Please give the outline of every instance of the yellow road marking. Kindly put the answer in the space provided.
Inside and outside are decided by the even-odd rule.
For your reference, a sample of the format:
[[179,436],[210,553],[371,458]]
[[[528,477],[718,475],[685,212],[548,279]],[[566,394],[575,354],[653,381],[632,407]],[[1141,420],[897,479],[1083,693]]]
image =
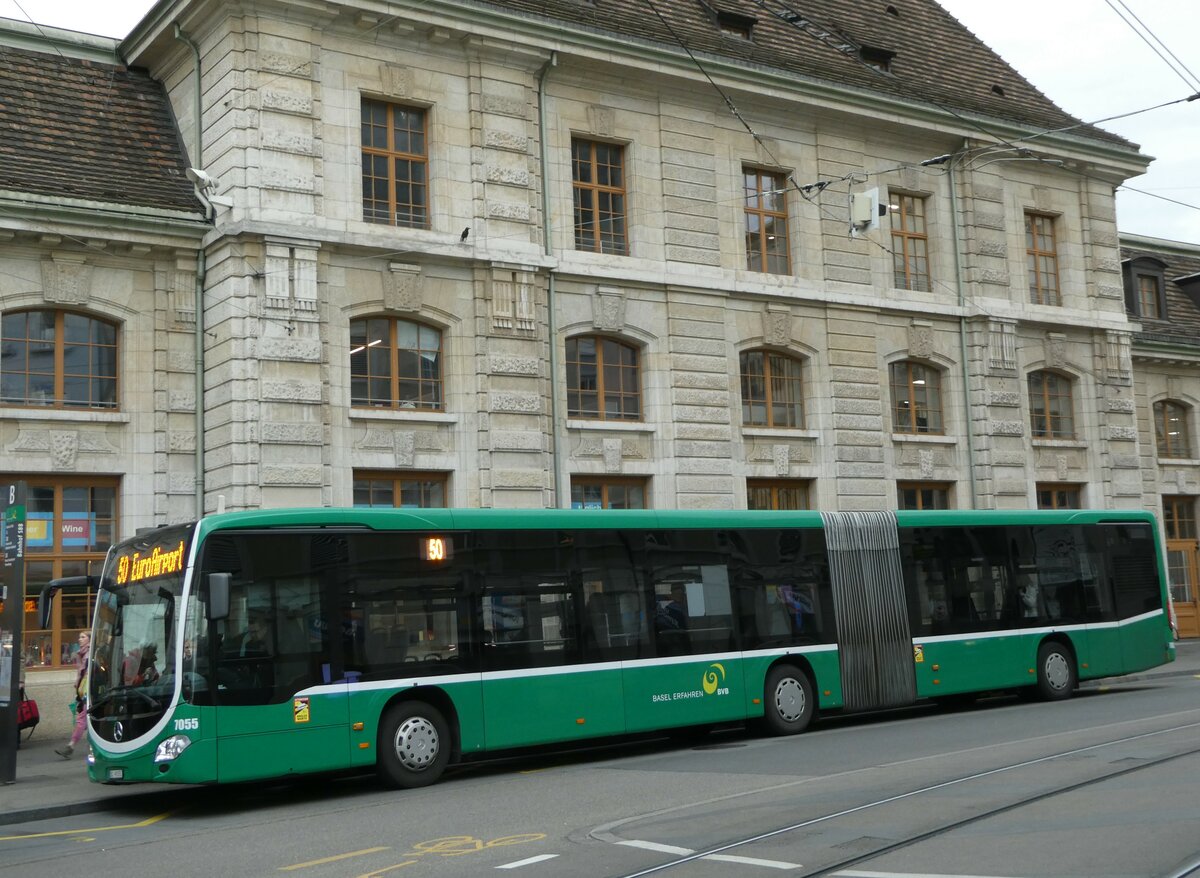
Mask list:
[[284,867],[280,867],[278,871],[288,871],[301,869],[325,864],[363,855],[389,850],[389,847],[383,846],[355,851],[291,865]]
[[168,811],[135,823],[100,827],[56,831],[23,835],[6,836],[0,837],[0,842],[44,838],[62,836],[70,836],[114,830],[144,828],[160,821],[170,816],[173,812]]
[[358,878],[375,878],[388,872],[394,871],[409,865],[415,864],[418,860],[408,860],[406,861],[358,876]]

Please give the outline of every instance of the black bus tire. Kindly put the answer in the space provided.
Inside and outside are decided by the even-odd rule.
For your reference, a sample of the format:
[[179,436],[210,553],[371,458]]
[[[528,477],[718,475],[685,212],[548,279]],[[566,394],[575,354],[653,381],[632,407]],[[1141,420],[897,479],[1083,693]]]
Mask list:
[[396,788],[417,788],[435,783],[442,775],[449,761],[451,750],[451,739],[448,724],[438,709],[423,701],[405,701],[394,705],[385,712],[379,728],[377,768],[382,780]]
[[1077,678],[1074,659],[1070,650],[1058,642],[1050,641],[1039,646],[1037,661],[1037,679],[1036,688],[1040,699],[1048,701],[1062,700],[1071,697],[1077,682]]
[[815,709],[815,698],[812,683],[804,672],[790,665],[779,665],[772,669],[767,676],[764,688],[764,723],[768,732],[773,735],[789,735],[801,732],[809,725]]

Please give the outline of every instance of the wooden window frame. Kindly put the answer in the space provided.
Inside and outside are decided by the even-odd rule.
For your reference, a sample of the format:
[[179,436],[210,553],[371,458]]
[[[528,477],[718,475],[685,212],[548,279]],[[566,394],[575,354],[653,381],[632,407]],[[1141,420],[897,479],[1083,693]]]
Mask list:
[[637,488],[641,490],[643,505],[639,507],[622,507],[626,508],[634,508],[649,509],[649,478],[642,477],[598,476],[572,475],[570,483],[572,508],[574,508],[574,497],[576,487],[582,488],[589,487],[601,487],[601,509],[610,509],[610,489],[615,487],[626,488]]
[[[812,479],[747,479],[746,485],[747,493],[747,509],[796,510],[811,510]],[[754,491],[767,492],[768,505],[751,505],[751,498]],[[780,505],[780,500],[783,495],[790,492],[796,492],[798,505]]]
[[1196,507],[1197,497],[1190,495],[1162,495],[1164,538],[1168,540],[1194,540],[1198,538]]
[[[1029,396],[1031,437],[1037,439],[1076,439],[1073,394],[1074,382],[1071,377],[1053,370],[1037,370],[1028,374],[1027,387]],[[1051,400],[1066,400],[1065,408],[1070,414],[1054,416],[1051,412]],[[1041,393],[1036,392],[1034,386],[1035,377],[1041,381]],[[1054,392],[1051,387],[1052,383],[1065,388],[1065,392]],[[1056,419],[1060,422],[1066,422],[1066,429],[1061,425],[1056,430],[1054,424]],[[1035,409],[1035,401],[1041,401],[1041,412]],[[1054,383],[1046,379],[1054,378]]]
[[[366,486],[369,495],[368,507],[400,508],[447,508],[449,504],[449,474],[445,472],[427,471],[408,471],[354,470],[352,477],[354,496],[351,503],[358,508],[356,501],[360,482],[372,483]],[[402,505],[404,487],[415,483],[420,494],[421,501],[416,507]],[[425,502],[428,498],[427,493],[429,485],[438,485],[441,492],[443,502],[440,506]],[[390,492],[391,500],[387,503],[378,503],[372,502],[377,491],[381,496]]]
[[[891,192],[893,279],[896,288],[917,291],[929,291],[931,287],[926,206],[928,201],[927,196],[898,192]],[[919,267],[920,261],[924,263],[924,272]]]
[[[594,334],[583,334],[567,339],[565,345],[567,408],[568,417],[589,420],[624,422],[642,421],[643,417],[641,350],[636,346],[609,336]],[[592,365],[579,357],[579,343],[591,340],[595,353],[595,389],[583,389],[581,377],[582,371]],[[608,388],[609,373],[614,367],[622,377],[632,368],[632,389],[628,389],[623,383],[616,389]],[[620,358],[616,364],[607,363],[605,351],[614,345],[617,351],[631,353],[632,364],[624,363]],[[582,401],[585,396],[595,396],[598,410],[594,413],[585,412]],[[609,415],[607,403],[611,400],[618,402],[618,415]]]
[[[581,138],[571,138],[571,159],[575,249],[582,251],[623,256],[629,255],[627,220],[627,206],[625,146],[618,144]],[[611,180],[613,168],[619,172],[620,185],[599,182],[602,169],[608,169],[605,175]],[[579,157],[580,148],[587,148],[587,159]],[[581,206],[586,194],[591,203],[590,207]],[[607,161],[601,162],[598,153],[605,151]],[[583,179],[580,171],[587,168],[587,179]],[[602,208],[603,203],[609,205],[608,211]],[[610,230],[605,233],[606,224]]]
[[[744,214],[746,223],[745,238],[747,269],[756,272],[783,275],[791,275],[789,225],[786,199],[787,193],[786,176],[779,172],[743,167]],[[770,244],[782,240],[782,248],[771,251]]]
[[[892,429],[894,433],[913,435],[944,435],[944,416],[942,407],[941,372],[932,367],[914,360],[903,360],[889,365],[889,376],[892,394]],[[913,373],[919,369],[923,374],[919,379],[925,381],[924,390],[926,401],[923,407],[918,404],[918,376]],[[924,429],[919,423],[921,410],[924,410],[926,423]],[[902,423],[904,417],[908,420],[907,426]],[[932,424],[936,420],[936,429]]]
[[[1082,484],[1076,483],[1036,483],[1035,488],[1037,496],[1037,509],[1082,509]],[[1070,500],[1074,500],[1074,505],[1071,505]],[[1044,499],[1050,501],[1044,503]]]
[[[1030,296],[1032,304],[1062,306],[1061,288],[1059,275],[1056,230],[1056,216],[1044,213],[1025,211],[1027,270],[1030,288]],[[1045,238],[1049,238],[1049,248],[1045,246]]]
[[[761,348],[741,352],[739,356],[739,382],[741,391],[742,421],[743,426],[785,429],[804,429],[806,416],[805,383],[805,360],[792,354]],[[794,388],[794,399],[786,406],[790,422],[792,413],[796,413],[795,423],[775,423],[775,398],[781,382]],[[796,375],[776,376],[777,362],[794,364]],[[765,412],[765,422],[754,421],[749,415],[753,404],[762,404]],[[762,356],[762,373],[748,373],[747,368],[750,357]],[[763,396],[754,396],[750,384],[754,380],[761,380]]]
[[[363,164],[361,171],[363,190],[363,218],[365,222],[399,227],[430,229],[428,130],[428,112],[425,108],[363,98],[360,110],[360,135]],[[409,133],[409,140],[419,136],[421,147],[419,151],[396,148],[396,116],[400,112],[419,117],[420,128],[408,127],[400,129]],[[383,123],[372,127],[382,127],[386,132],[386,145],[382,147],[368,144],[366,134],[369,122],[367,113],[374,108],[381,108],[384,112]],[[387,218],[378,216],[380,207],[368,207],[368,204],[382,204],[382,198],[367,198],[367,189],[374,180],[387,180]],[[366,167],[369,158],[383,158],[387,164],[386,177],[373,173]],[[400,180],[396,172],[398,162],[408,162],[410,173],[407,181]],[[407,201],[400,201],[399,189],[407,185],[410,194]],[[420,179],[416,180],[411,169],[420,168]],[[423,201],[414,198],[414,193],[419,191],[423,196]]]
[[[353,319],[350,324],[351,338],[350,360],[351,384],[351,407],[356,408],[440,412],[445,410],[444,363],[444,334],[439,327],[419,321],[380,315]],[[390,393],[386,404],[374,400],[370,395],[371,382],[386,376],[372,374],[370,354],[364,358],[367,372],[356,372],[353,357],[367,348],[375,347],[376,343],[366,341],[371,321],[386,321],[388,328],[388,339],[377,344],[389,351],[388,365]],[[422,329],[437,333],[437,378],[400,374],[400,355],[405,352],[416,353],[419,362],[423,354],[433,352],[434,348],[420,348],[420,338]],[[412,325],[417,329],[418,344],[416,348],[400,347],[398,339],[400,324]],[[367,381],[368,396],[364,402],[353,397],[353,385],[356,378]],[[419,392],[416,399],[401,399],[401,383],[415,382]],[[363,344],[354,346],[355,325],[364,323]],[[426,402],[428,387],[433,389],[428,394],[435,402]]]
[[[21,398],[0,399],[0,405],[41,410],[48,409],[79,411],[120,411],[120,371],[121,342],[120,327],[116,322],[86,313],[67,309],[43,308],[27,308],[8,311],[0,315],[0,345],[11,343],[25,345],[27,358],[22,369],[4,368],[5,376],[25,376],[25,391]],[[51,398],[44,402],[33,400],[29,394],[29,376],[47,376],[46,371],[31,371],[28,367],[31,347],[36,346],[45,349],[53,345],[53,393]],[[7,336],[5,328],[16,315],[54,314],[54,341],[50,342],[29,337],[27,315],[25,336],[21,338]],[[75,371],[70,374],[71,379],[82,379],[87,385],[89,402],[79,402],[66,399],[67,372],[66,353],[68,348],[87,348],[87,372]],[[68,316],[88,321],[88,341],[66,341],[66,324]],[[94,352],[106,349],[112,352],[113,375],[98,374],[92,371],[95,366]],[[98,404],[90,398],[98,382],[111,382],[112,402]],[[112,335],[112,345],[93,342],[92,323],[108,328]]]
[[1138,306],[1138,313],[1140,317],[1159,320],[1166,319],[1163,307],[1162,282],[1163,277],[1144,273],[1135,273],[1135,282],[1137,286]]
[[[1176,400],[1161,400],[1153,404],[1153,417],[1155,429],[1156,449],[1158,458],[1183,459],[1190,459],[1192,454],[1191,447],[1190,430],[1191,408]],[[1180,438],[1171,439],[1170,420],[1172,413],[1177,413]]]
[[[930,481],[911,481],[903,480],[896,483],[897,495],[897,509],[912,509],[916,510],[933,509],[951,509],[951,496],[952,482]],[[926,506],[924,495],[927,491],[932,495],[940,495],[944,505],[938,505],[936,501],[930,506]],[[915,492],[916,505],[901,505],[904,491]]]
[[[4,482],[24,480],[30,490],[49,488],[53,490],[52,516],[48,523],[52,545],[46,550],[29,543],[34,538],[27,519],[25,564],[50,567],[46,580],[80,573],[80,565],[84,565],[88,573],[99,576],[109,547],[120,539],[121,491],[119,477],[92,475],[4,474],[0,478]],[[37,641],[47,646],[52,660],[48,663],[25,664],[30,670],[63,668],[72,666],[61,661],[63,648],[75,643],[79,631],[89,628],[96,593],[93,589],[85,594],[84,627],[66,628],[64,616],[69,599],[64,597],[53,602],[50,628],[36,628],[36,610],[29,611],[29,605],[36,605],[41,579],[26,575],[26,620],[20,659],[27,663],[31,643]],[[80,551],[63,545],[62,522],[66,520],[64,488],[106,489],[112,491],[111,518],[96,520],[107,522],[111,533],[108,542]],[[35,504],[28,498],[27,509],[31,510]],[[93,498],[89,493],[88,502],[90,512]]]

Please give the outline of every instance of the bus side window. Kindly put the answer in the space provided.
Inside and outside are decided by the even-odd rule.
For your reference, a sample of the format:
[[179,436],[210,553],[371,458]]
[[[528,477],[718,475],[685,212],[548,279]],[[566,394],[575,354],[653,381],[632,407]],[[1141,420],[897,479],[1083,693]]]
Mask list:
[[575,544],[575,560],[578,565],[584,604],[582,620],[582,647],[585,661],[609,661],[642,657],[648,653],[649,631],[643,588],[633,558],[630,533],[612,530],[573,531],[568,538]]

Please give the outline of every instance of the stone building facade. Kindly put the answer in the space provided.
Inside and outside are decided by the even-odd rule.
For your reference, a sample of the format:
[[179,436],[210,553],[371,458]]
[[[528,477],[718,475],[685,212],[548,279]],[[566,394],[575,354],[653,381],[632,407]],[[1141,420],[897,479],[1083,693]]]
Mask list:
[[[104,219],[124,193],[78,193],[80,221],[61,217],[53,194],[37,191],[37,217],[20,227],[6,207],[0,230],[19,242],[0,255],[4,329],[18,312],[43,306],[101,318],[119,331],[119,403],[108,411],[6,404],[0,438],[5,475],[102,473],[117,495],[116,535],[221,509],[365,503],[521,508],[581,505],[716,509],[779,505],[848,510],[905,506],[1158,508],[1146,474],[1146,431],[1135,386],[1112,188],[1146,166],[1135,145],[1067,116],[930,0],[875,11],[826,0],[810,4],[811,19],[782,19],[749,2],[661,4],[662,18],[626,0],[364,4],[180,0],[160,4],[118,45],[58,32],[59,52],[91,55],[97,73],[133,69],[161,87],[178,134],[176,162],[144,161],[151,176],[171,179],[163,220],[129,234]],[[5,29],[13,51],[48,51],[16,25]],[[194,191],[180,174],[183,158],[204,175]],[[57,278],[83,299],[54,300]]]

